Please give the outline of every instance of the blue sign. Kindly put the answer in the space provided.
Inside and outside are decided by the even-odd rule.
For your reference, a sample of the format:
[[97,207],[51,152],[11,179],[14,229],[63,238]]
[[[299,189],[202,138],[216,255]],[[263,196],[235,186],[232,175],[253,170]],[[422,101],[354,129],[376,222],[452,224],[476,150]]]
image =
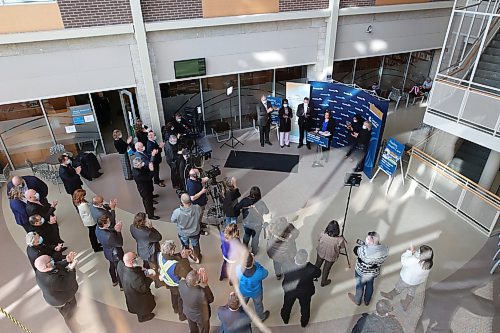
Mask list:
[[73,117],[80,116],[88,115],[93,113],[92,110],[90,103],[85,105],[69,107],[70,112]]
[[387,143],[379,163],[379,168],[389,176],[393,176],[397,168],[398,163],[400,160],[404,152],[405,146],[391,137]]
[[76,125],[84,124],[85,123],[84,116],[75,116],[77,117],[73,117],[73,124]]
[[319,146],[327,148],[328,146],[328,137],[326,136],[324,136],[318,133],[312,132],[307,132],[306,135],[306,140],[311,143],[319,145]]
[[277,124],[279,123],[278,114],[279,109],[282,107],[282,98],[278,97],[276,97],[268,96],[267,99],[268,102],[270,102],[274,110],[271,114],[272,123]]
[[350,133],[347,127],[347,122],[352,122],[352,118],[357,114],[372,123],[372,135],[365,160],[364,171],[369,177],[371,175],[382,138],[383,130],[389,105],[389,101],[372,95],[368,92],[362,89],[336,82],[331,83],[327,82],[318,82],[314,81],[309,83],[311,84],[311,104],[315,113],[313,127],[319,128],[324,118],[324,114],[327,110],[331,112],[331,118],[335,120],[336,124],[335,130],[333,134],[332,146],[335,148],[345,147],[353,143],[350,140]]

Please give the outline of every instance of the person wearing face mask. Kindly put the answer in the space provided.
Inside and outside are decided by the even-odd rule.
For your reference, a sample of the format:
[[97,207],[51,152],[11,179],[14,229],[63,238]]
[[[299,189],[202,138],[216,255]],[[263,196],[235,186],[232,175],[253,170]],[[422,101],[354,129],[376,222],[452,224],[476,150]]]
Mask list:
[[396,296],[405,291],[407,292],[406,298],[400,301],[405,312],[415,297],[416,291],[419,286],[425,284],[429,275],[431,269],[433,265],[433,251],[431,247],[427,245],[422,245],[417,250],[411,245],[409,249],[404,252],[401,256],[401,261],[402,267],[400,273],[400,277],[393,290],[389,292],[381,292],[381,295],[386,298],[391,300]]
[[[154,170],[153,172],[154,176],[154,183],[161,187],[165,187],[164,181],[160,179],[160,166],[162,161],[161,152],[162,154],[162,149],[165,145],[164,141],[158,144],[156,141],[156,134],[151,130],[148,134],[148,140],[145,153],[150,157],[150,161],[153,162]],[[153,151],[158,152],[154,156],[152,155]]]
[[169,123],[171,123],[172,124],[174,129],[170,131],[173,131],[175,135],[182,135],[187,134],[187,133],[189,129],[189,125],[187,121],[185,120],[180,112],[175,112],[174,117],[170,119]]
[[140,212],[135,215],[133,223],[130,227],[130,232],[132,236],[136,241],[137,245],[137,253],[143,261],[143,266],[148,269],[152,266],[156,266],[155,261],[155,254],[160,251],[160,243],[162,236],[158,230],[154,228],[150,220],[148,220],[146,214],[142,212]]
[[42,236],[35,232],[29,232],[25,238],[27,247],[26,252],[29,260],[34,270],[36,270],[34,263],[37,258],[43,255],[47,255],[54,259],[57,263],[58,262],[63,260],[62,248],[63,248],[62,244],[58,244],[57,246],[45,244],[44,240]]
[[[309,98],[305,97],[302,103],[298,105],[297,112],[298,121],[299,129],[299,143],[298,148],[302,148],[306,132],[311,130],[312,122],[312,118],[313,108],[311,107]],[[308,149],[311,149],[310,143],[306,140],[306,145]]]
[[92,198],[92,205],[90,205],[90,209],[91,215],[96,224],[101,216],[105,216],[109,218],[111,222],[112,227],[116,224],[116,212],[117,200],[116,198],[109,201],[109,205],[104,202],[104,198],[100,195],[96,195],[96,196]]
[[257,104],[256,108],[257,114],[257,122],[259,127],[260,141],[261,147],[264,147],[264,144],[272,145],[269,138],[269,135],[271,123],[271,114],[274,110],[271,104],[267,99],[266,95],[261,95],[261,102]]
[[[350,134],[357,140],[355,145],[353,145],[345,156],[345,159],[353,153],[356,149],[360,151],[362,156],[357,165],[354,171],[356,172],[360,172],[363,170],[366,156],[368,149],[371,137],[371,133],[372,125],[370,121],[364,121],[361,129],[358,134],[354,132]],[[350,160],[353,161],[353,159]]]
[[[52,246],[57,246],[65,243],[60,239],[59,234],[58,228],[55,228],[54,225],[58,226],[54,221],[48,221],[44,218],[39,215],[33,215],[29,217],[29,222],[32,228],[31,229],[41,236],[43,237],[45,244]],[[62,252],[67,247],[62,247]]]
[[[354,133],[359,134],[362,128],[363,124],[365,120],[364,119],[361,115],[357,114],[353,117],[352,122],[347,122],[346,127],[348,129],[350,136],[348,139],[350,145],[357,145],[357,138],[352,134]],[[349,156],[345,156],[346,159]]]
[[154,214],[154,209],[155,209],[153,205],[159,203],[154,200],[155,196],[153,192],[154,192],[153,177],[153,173],[154,167],[152,163],[145,164],[145,163],[140,157],[136,157],[132,162],[133,169],[132,174],[137,187],[139,193],[142,199],[146,214],[147,214],[149,219],[153,220],[157,220],[160,218]]
[[291,129],[291,120],[293,116],[292,110],[288,103],[288,99],[284,99],[282,106],[279,111],[279,133],[280,147],[282,148],[285,146],[290,147],[290,141],[289,137]]
[[133,139],[130,135],[125,143],[122,137],[122,132],[119,130],[113,130],[114,145],[119,155],[123,173],[126,180],[132,180],[131,167],[130,160],[128,152],[130,150],[135,152],[135,148],[132,142]]
[[133,252],[128,252],[124,254],[123,259],[118,262],[117,271],[122,283],[128,311],[133,314],[136,314],[139,322],[145,322],[154,318],[155,314],[152,312],[156,305],[155,299],[150,289],[150,286],[152,279],[156,274],[154,270],[150,269],[142,269],[137,262],[137,254]]
[[23,195],[28,189],[32,189],[40,194],[40,201],[43,203],[47,203],[48,187],[43,180],[35,176],[26,175],[28,176],[14,176],[11,181],[7,182],[7,194],[8,196],[12,187],[17,186],[21,186]]
[[111,223],[109,218],[103,216],[98,221],[96,231],[96,236],[101,245],[102,245],[105,258],[109,263],[109,274],[111,278],[113,286],[120,285],[120,289],[122,286],[119,276],[117,276],[116,270],[118,263],[123,257],[123,238],[121,233],[122,227],[122,222],[117,222],[114,227],[111,227]]
[[64,185],[65,189],[68,194],[72,196],[75,190],[82,189],[83,182],[80,177],[81,169],[81,165],[75,168],[72,166],[72,162],[68,155],[64,154],[59,157],[60,168],[59,166],[59,175]]
[[71,331],[73,324],[72,319],[74,315],[77,304],[75,296],[78,289],[78,285],[76,277],[76,272],[75,268],[77,263],[76,252],[70,252],[62,262],[55,262],[49,255],[43,255],[37,258],[34,263],[36,268],[35,276],[37,284],[42,292],[43,297],[48,304],[58,310],[65,320]]
[[[87,227],[89,240],[94,252],[99,252],[103,250],[96,237],[95,231],[97,224],[97,219],[92,214],[92,207],[96,204],[91,205],[85,200],[86,191],[82,189],[83,190],[76,190],[73,195],[73,203],[77,208],[79,212],[80,217],[84,226]],[[113,219],[114,222],[114,216]]]
[[168,138],[168,143],[164,147],[166,161],[170,168],[171,172],[171,179],[172,187],[176,189],[180,189],[183,187],[181,183],[180,160],[183,157],[179,154],[178,139],[175,135],[170,135]]
[[206,194],[207,190],[205,186],[210,179],[207,177],[201,178],[199,169],[194,168],[189,171],[189,178],[186,183],[186,192],[190,197],[192,204],[200,206],[201,210],[201,214],[199,223],[201,224],[203,216],[208,199]]
[[326,133],[328,138],[328,146],[326,147],[321,147],[323,152],[327,152],[320,158],[328,162],[329,156],[329,152],[335,129],[336,123],[334,122],[336,121],[331,118],[331,113],[330,111],[326,111],[324,115],[324,119],[322,123],[320,128],[321,132]]
[[39,215],[43,218],[45,222],[49,222],[46,228],[50,230],[51,237],[46,238],[47,242],[51,244],[63,243],[59,235],[59,230],[56,217],[54,214],[58,203],[58,201],[54,201],[50,204],[42,204],[39,200],[39,194],[33,190],[29,190],[25,192],[25,196],[27,201],[26,206],[26,212],[28,216]]

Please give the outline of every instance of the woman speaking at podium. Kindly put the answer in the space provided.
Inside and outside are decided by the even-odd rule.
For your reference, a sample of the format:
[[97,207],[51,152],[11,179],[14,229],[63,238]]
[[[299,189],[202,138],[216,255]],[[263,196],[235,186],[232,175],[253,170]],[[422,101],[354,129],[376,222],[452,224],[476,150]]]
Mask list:
[[324,120],[321,125],[320,131],[322,135],[327,136],[328,136],[328,147],[322,147],[322,151],[327,151],[326,156],[322,157],[327,163],[329,155],[328,151],[330,150],[331,143],[333,138],[333,134],[335,129],[335,121],[331,118],[330,111],[325,111],[324,118]]

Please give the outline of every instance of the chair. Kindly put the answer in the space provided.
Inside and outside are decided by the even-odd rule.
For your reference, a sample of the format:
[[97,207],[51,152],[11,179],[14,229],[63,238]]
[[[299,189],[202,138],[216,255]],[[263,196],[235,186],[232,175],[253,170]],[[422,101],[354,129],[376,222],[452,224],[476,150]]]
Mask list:
[[[413,96],[412,104],[410,105],[414,105],[416,101],[416,100],[420,99],[420,103],[423,103],[427,98],[428,100],[428,94],[427,92],[423,94],[418,96]],[[409,101],[410,99],[408,94],[408,97],[406,101],[406,107],[408,107]]]
[[49,150],[50,155],[52,155],[60,153],[64,153],[66,150],[64,146],[65,145],[60,144],[56,144],[56,145],[50,147]]
[[11,169],[9,165],[6,165],[3,170],[2,174],[0,176],[0,184],[7,183],[9,181]]
[[399,104],[401,100],[408,99],[408,93],[403,92],[402,93],[400,89],[393,87],[392,87],[388,97],[388,99],[396,102],[395,110],[397,110]]
[[[222,142],[228,141],[231,135],[231,130],[229,124],[226,122],[217,122],[213,124],[211,128],[212,134],[216,136],[217,142],[221,143]],[[224,136],[228,135],[227,136],[227,137]]]
[[52,181],[52,183],[58,186],[59,193],[61,193],[60,184],[62,184],[62,181],[60,177],[59,176],[59,170],[47,170],[49,171],[45,171],[44,174],[45,175],[44,179],[48,181]]
[[38,173],[43,179],[44,175],[43,174],[44,172],[49,170],[48,164],[34,165],[31,160],[27,159],[25,161],[26,165],[30,168],[34,176],[37,176]]

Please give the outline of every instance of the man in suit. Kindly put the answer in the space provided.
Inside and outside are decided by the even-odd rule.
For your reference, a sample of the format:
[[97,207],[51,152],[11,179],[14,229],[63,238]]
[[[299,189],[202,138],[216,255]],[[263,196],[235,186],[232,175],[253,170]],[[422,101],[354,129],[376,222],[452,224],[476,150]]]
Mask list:
[[259,128],[260,137],[260,141],[261,147],[264,147],[264,143],[272,145],[269,139],[269,135],[271,122],[271,113],[273,112],[273,108],[271,104],[267,99],[265,95],[262,95],[261,99],[261,103],[258,103],[256,107],[257,115],[257,121]]
[[39,193],[40,197],[40,201],[43,203],[47,203],[48,187],[42,180],[35,176],[31,176],[27,175],[28,176],[14,176],[11,181],[7,182],[7,194],[8,196],[12,187],[17,186],[21,186],[24,194],[28,189],[32,189]]
[[42,224],[47,223],[43,228],[47,230],[40,230],[40,234],[45,238],[48,244],[56,244],[65,242],[60,238],[59,230],[56,217],[54,214],[58,202],[53,200],[52,204],[42,204],[39,200],[39,194],[34,190],[31,189],[25,192],[25,196],[27,201],[26,206],[26,212],[29,217],[33,216],[38,215],[42,218]]
[[90,209],[91,215],[96,224],[101,216],[105,216],[109,218],[111,222],[111,227],[114,227],[116,220],[116,215],[115,210],[117,203],[117,199],[110,200],[109,204],[104,204],[104,198],[100,195],[96,195],[92,200],[92,205],[90,205]]
[[140,267],[137,266],[137,254],[133,252],[126,252],[123,257],[123,261],[119,261],[117,268],[118,275],[122,283],[128,311],[131,313],[136,314],[139,322],[144,322],[153,319],[155,315],[152,311],[155,307],[156,303],[150,289],[151,280],[156,274],[154,270],[150,269],[144,270]]
[[193,270],[187,274],[186,278],[179,281],[179,291],[183,301],[183,311],[187,318],[190,332],[209,333],[210,329],[210,318],[211,314],[210,305],[214,300],[214,296],[208,284],[208,278],[204,268],[199,268],[198,271]]
[[49,255],[42,255],[35,260],[36,273],[35,271],[36,281],[46,302],[50,305],[58,310],[65,320],[71,330],[73,316],[77,305],[75,295],[78,289],[78,284],[76,278],[76,273],[75,269],[77,261],[75,252],[70,252],[63,262],[55,263]]
[[122,224],[121,222],[117,222],[114,227],[111,227],[111,222],[109,218],[103,215],[98,221],[98,228],[96,228],[96,236],[103,248],[105,258],[109,261],[109,273],[112,281],[112,285],[115,286],[119,283],[121,290],[122,288],[121,281],[117,275],[116,270],[118,263],[123,257],[123,238],[121,234]]
[[153,163],[149,163],[145,169],[145,163],[140,157],[136,157],[132,162],[132,175],[137,187],[139,193],[142,199],[146,214],[147,214],[149,219],[153,220],[157,220],[160,218],[154,214],[154,209],[155,209],[153,205],[159,203],[154,200],[155,195],[153,193],[154,189],[153,180],[153,172],[154,168]]
[[75,190],[82,189],[83,184],[80,177],[81,168],[80,166],[73,168],[71,160],[68,155],[64,154],[59,157],[60,168],[59,166],[59,175],[64,185],[65,189],[68,194],[72,196]]
[[[159,144],[156,141],[156,137],[154,131],[149,131],[148,136],[148,140],[146,148],[146,155],[148,155],[153,163],[154,169],[153,173],[154,175],[154,183],[161,187],[165,187],[164,181],[160,179],[160,165],[162,161],[161,153],[164,146],[164,141]],[[156,150],[157,152],[153,158],[152,152]]]
[[[297,112],[298,121],[299,129],[299,143],[298,148],[301,148],[303,146],[303,142],[306,132],[311,130],[312,123],[313,109],[309,102],[309,98],[305,97],[302,103],[298,105]],[[306,141],[306,145],[308,149],[311,149],[310,142]]]
[[26,250],[28,258],[34,270],[36,270],[34,263],[37,258],[43,255],[47,255],[54,259],[57,263],[58,262],[63,260],[62,248],[63,250],[62,244],[58,244],[57,246],[45,244],[42,236],[35,232],[29,232],[26,236],[25,240],[26,240],[27,249]]
[[301,326],[306,327],[310,318],[310,305],[311,299],[315,292],[314,279],[321,277],[321,270],[317,267],[309,262],[308,261],[308,254],[306,250],[302,249],[297,251],[294,262],[286,270],[282,284],[284,291],[284,302],[283,307],[281,310],[281,316],[285,324],[288,324],[292,308],[295,301],[298,298],[301,310]]
[[218,316],[221,323],[221,332],[228,333],[252,333],[251,320],[249,316],[241,306],[239,300],[237,296],[234,292],[231,292],[227,304],[224,306],[220,306],[217,311]]

